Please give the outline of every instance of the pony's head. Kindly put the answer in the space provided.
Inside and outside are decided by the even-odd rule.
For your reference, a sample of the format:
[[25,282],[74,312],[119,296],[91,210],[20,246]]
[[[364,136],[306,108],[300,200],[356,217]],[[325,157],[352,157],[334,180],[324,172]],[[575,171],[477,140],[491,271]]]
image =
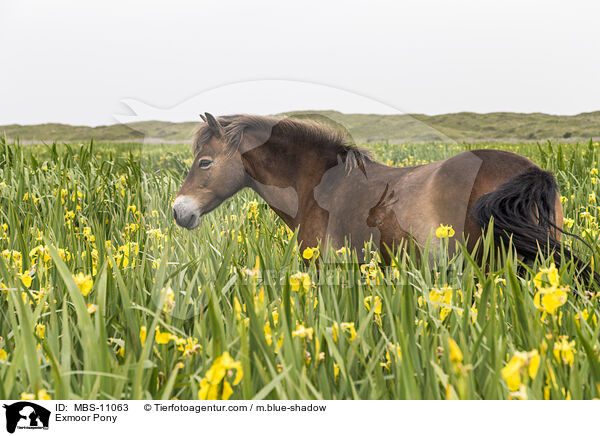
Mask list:
[[338,128],[334,128],[309,120],[299,120],[286,117],[271,117],[247,115],[235,115],[216,118],[206,112],[203,121],[196,134],[194,142],[194,162],[173,204],[173,213],[177,224],[190,230],[199,226],[201,216],[211,211],[242,188],[248,186],[256,190],[260,186],[284,188],[296,187],[295,183],[302,178],[307,181],[301,186],[308,192],[314,188],[313,182],[321,180],[324,171],[342,163],[345,173],[358,166],[364,174],[364,162],[369,159],[367,155],[346,141],[346,134]]
[[201,216],[214,209],[244,186],[246,175],[239,150],[231,146],[234,139],[230,132],[226,132],[225,126],[211,114],[207,113],[202,118],[206,121],[199,128],[194,141],[194,158],[191,168],[184,181],[173,204],[173,214],[177,224],[190,230],[196,228],[200,223]]

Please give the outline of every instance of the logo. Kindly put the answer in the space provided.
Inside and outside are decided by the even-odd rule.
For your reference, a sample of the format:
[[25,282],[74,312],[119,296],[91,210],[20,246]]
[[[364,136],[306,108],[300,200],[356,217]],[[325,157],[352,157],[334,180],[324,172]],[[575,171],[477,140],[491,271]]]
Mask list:
[[50,416],[51,412],[42,406],[26,401],[21,401],[8,405],[4,405],[6,416],[6,428],[9,433],[14,433],[16,429],[42,429],[47,430],[49,425]]

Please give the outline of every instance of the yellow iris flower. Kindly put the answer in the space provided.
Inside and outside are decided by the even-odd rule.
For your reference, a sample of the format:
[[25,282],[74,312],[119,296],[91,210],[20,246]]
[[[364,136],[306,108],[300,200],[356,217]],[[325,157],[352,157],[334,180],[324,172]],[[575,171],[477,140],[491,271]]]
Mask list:
[[505,380],[510,391],[515,392],[521,388],[522,381],[521,377],[523,368],[527,368],[527,374],[532,380],[536,377],[541,361],[539,353],[536,349],[529,352],[516,352],[506,366],[501,371],[501,375]]
[[309,260],[313,258],[313,256],[315,260],[319,255],[319,249],[316,247],[308,247],[303,250],[302,257],[305,259]]
[[[206,372],[205,376],[200,383],[200,388],[198,392],[198,396],[200,400],[227,400],[233,393],[232,385],[235,386],[241,381],[243,374],[241,363],[232,359],[228,352],[224,352],[221,356],[216,359],[210,369]],[[231,385],[227,379],[233,375],[233,371],[235,371],[235,378]]]
[[84,296],[87,296],[91,290],[93,286],[93,280],[91,279],[91,275],[86,275],[80,272],[76,275],[72,276],[75,281],[81,292]]
[[298,291],[302,290],[307,291],[310,287],[312,283],[310,276],[306,273],[302,272],[298,272],[290,277],[290,283],[292,291]]
[[368,296],[364,298],[364,304],[367,310],[370,311],[371,309],[371,304],[375,305],[374,306],[374,312],[375,314],[380,315],[382,311],[382,302],[380,297],[378,296]]
[[568,294],[570,290],[568,286],[560,286],[559,279],[559,274],[554,264],[547,268],[541,268],[534,278],[533,282],[538,291],[534,296],[534,304],[536,308],[544,312],[544,316],[547,313],[554,315],[559,308],[566,303]]
[[558,341],[554,344],[553,353],[555,358],[562,363],[567,365],[572,366],[574,362],[574,356],[576,352],[575,347],[575,341],[573,340],[569,341],[567,336],[560,336]]
[[455,232],[452,226],[453,225],[446,225],[440,224],[440,225],[436,230],[435,234],[437,238],[442,239],[453,237],[455,234]]

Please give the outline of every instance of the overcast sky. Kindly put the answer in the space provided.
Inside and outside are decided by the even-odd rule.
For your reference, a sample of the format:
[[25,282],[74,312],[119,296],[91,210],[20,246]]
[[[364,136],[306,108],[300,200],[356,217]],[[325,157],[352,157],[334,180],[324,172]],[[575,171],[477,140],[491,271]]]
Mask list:
[[505,111],[571,114],[600,109],[600,1],[426,1],[295,1],[146,1],[108,0],[96,1],[0,0],[0,124],[55,122],[94,125],[116,123],[122,114],[137,113],[139,119],[196,120],[198,112],[207,111],[217,114],[243,112],[265,114],[296,109],[336,109],[344,112],[419,113],[434,114],[463,111],[487,112]]

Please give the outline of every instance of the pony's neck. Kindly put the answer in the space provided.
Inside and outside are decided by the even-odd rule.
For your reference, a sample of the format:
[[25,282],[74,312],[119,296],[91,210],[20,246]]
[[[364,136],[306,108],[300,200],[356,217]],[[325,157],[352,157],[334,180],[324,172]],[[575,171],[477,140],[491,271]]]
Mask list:
[[334,159],[328,159],[326,153],[316,148],[293,144],[272,138],[267,143],[242,153],[242,158],[247,174],[247,186],[257,192],[284,221],[291,228],[295,228],[309,214],[319,214],[319,207],[314,197],[314,189],[321,181],[325,172],[330,168],[338,164]]

